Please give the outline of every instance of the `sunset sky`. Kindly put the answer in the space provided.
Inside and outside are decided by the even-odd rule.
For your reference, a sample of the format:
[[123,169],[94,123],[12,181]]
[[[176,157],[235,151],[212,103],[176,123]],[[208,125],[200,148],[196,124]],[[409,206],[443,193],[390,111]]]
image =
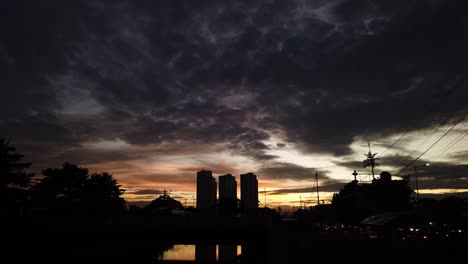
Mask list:
[[[413,168],[402,169],[417,158],[413,166],[429,162],[431,166],[418,168],[419,192],[424,198],[452,194],[468,197],[468,118],[464,118],[468,110],[468,2],[451,0],[406,1],[338,0],[268,0],[264,1],[224,0],[125,1],[121,0],[65,1],[61,0],[29,1],[14,0],[0,3],[0,135],[9,139],[32,165],[32,170],[38,174],[43,168],[60,167],[65,161],[89,168],[91,172],[110,172],[126,190],[125,198],[130,202],[149,201],[159,196],[163,190],[172,190],[171,196],[192,206],[197,170],[212,170],[215,176],[231,173],[239,180],[240,173],[253,172],[259,179],[259,191],[267,190],[267,206],[299,206],[299,200],[315,200],[315,173],[318,172],[321,197],[325,202],[358,172],[358,179],[369,181],[370,168],[361,167],[370,143],[382,166],[376,168],[376,175],[385,170],[401,176],[414,174]],[[265,195],[258,195],[263,205]]]

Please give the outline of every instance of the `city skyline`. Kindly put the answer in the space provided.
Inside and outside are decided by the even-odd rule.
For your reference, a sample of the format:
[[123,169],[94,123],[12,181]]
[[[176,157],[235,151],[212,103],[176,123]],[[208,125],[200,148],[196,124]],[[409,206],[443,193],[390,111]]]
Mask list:
[[241,209],[244,213],[256,212],[259,207],[260,202],[258,198],[258,192],[259,194],[257,176],[251,172],[240,174],[240,188],[238,193],[236,177],[231,174],[219,175],[218,178],[218,185],[216,185],[216,180],[211,171],[205,170],[197,171],[197,185],[196,208],[202,210],[206,210],[206,211],[218,209],[224,214],[236,214],[237,209]]
[[[326,204],[330,203],[333,196],[347,184],[352,182],[351,180],[342,182],[340,186],[335,186],[332,188],[338,188],[338,191],[329,190],[329,186],[317,186],[318,182],[318,174],[316,183],[312,186],[303,187],[302,192],[296,193],[297,199],[293,197],[293,201],[289,203],[285,203],[275,197],[278,190],[268,190],[260,188],[258,184],[257,175],[251,172],[239,174],[239,179],[245,178],[244,184],[240,183],[240,188],[237,188],[237,180],[236,176],[229,173],[225,174],[221,173],[217,176],[210,170],[205,168],[200,171],[196,172],[197,178],[195,183],[197,192],[195,194],[179,192],[176,190],[170,190],[173,194],[172,198],[181,201],[185,200],[185,207],[192,207],[204,210],[209,209],[214,209],[219,206],[223,199],[239,199],[239,209],[243,206],[242,197],[243,193],[251,208],[269,207],[289,211],[301,208],[305,209],[319,204]],[[365,176],[360,175],[354,171],[351,175],[356,178],[356,183],[361,184],[369,184],[373,182],[371,173]],[[382,179],[382,175],[387,176],[396,180],[401,180],[405,178],[412,178],[410,174],[403,177],[397,177],[386,171],[379,171],[375,176],[375,180]],[[162,194],[166,194],[167,190],[158,190],[154,189],[147,193],[153,195],[152,199]],[[139,201],[135,202],[130,200],[128,204],[143,206],[147,205],[148,201]],[[418,194],[418,189],[413,189],[413,196],[415,200],[420,198]],[[416,166],[409,166],[414,169],[421,167],[431,165],[427,163]],[[187,201],[191,196],[191,201],[187,206]],[[244,193],[241,188],[244,188]],[[452,194],[447,196],[454,196]],[[322,196],[320,197],[317,192]]]
[[88,168],[93,172],[109,172],[126,190],[124,198],[132,204],[148,203],[166,190],[172,190],[172,196],[195,203],[197,172],[205,168],[215,175],[254,173],[258,178],[258,190],[267,195],[269,207],[298,206],[300,199],[314,199],[317,172],[321,198],[326,202],[358,173],[357,179],[367,181],[372,178],[370,167],[363,168],[362,162],[370,149],[381,165],[374,168],[376,176],[387,170],[396,179],[409,175],[411,187],[416,190],[414,173],[418,178],[418,193],[420,197],[468,196],[468,91],[468,66],[466,1],[417,1],[411,2],[343,0],[239,1],[78,1],[72,4],[54,1],[6,2],[0,10],[0,23],[4,29],[0,42],[0,65],[1,73],[0,136],[9,140],[32,166],[29,170],[40,176],[43,169],[60,167],[66,162]]

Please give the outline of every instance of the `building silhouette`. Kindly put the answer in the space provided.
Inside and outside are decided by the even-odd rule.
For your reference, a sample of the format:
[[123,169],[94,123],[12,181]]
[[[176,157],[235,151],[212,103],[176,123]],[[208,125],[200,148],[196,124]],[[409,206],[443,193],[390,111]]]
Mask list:
[[230,174],[225,174],[227,175],[219,176],[219,199],[220,201],[226,199],[236,199],[237,197],[237,182],[235,179],[235,177]]
[[212,171],[202,170],[197,172],[197,188],[196,207],[203,210],[212,209],[216,208],[216,203],[217,187],[215,178],[212,175]]
[[244,212],[248,211],[252,211],[258,209],[258,183],[256,175],[252,173],[245,173],[247,174],[242,174],[240,175],[241,185],[241,208]]
[[201,243],[195,245],[195,263],[216,263],[216,257],[217,259],[216,252],[216,245],[214,244],[205,244]]
[[220,215],[232,215],[236,213],[238,207],[237,190],[237,183],[235,177],[230,174],[225,174],[227,175],[219,176],[219,194],[218,207]]
[[235,244],[227,244],[223,243],[218,246],[218,261],[220,264],[225,263],[236,263],[237,257],[237,245]]

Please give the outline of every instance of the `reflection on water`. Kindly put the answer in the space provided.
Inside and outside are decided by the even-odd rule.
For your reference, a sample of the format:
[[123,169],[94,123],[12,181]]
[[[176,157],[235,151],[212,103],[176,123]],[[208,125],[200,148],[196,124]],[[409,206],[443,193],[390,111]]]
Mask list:
[[165,260],[194,260],[195,256],[194,247],[194,245],[174,245],[173,247],[162,253],[162,257],[161,258]]
[[219,245],[211,244],[197,244],[195,245],[175,245],[171,248],[161,254],[160,263],[176,261],[194,261],[198,263],[213,263],[217,262],[222,263],[240,263],[240,256],[242,252],[242,246],[234,244],[223,244]]

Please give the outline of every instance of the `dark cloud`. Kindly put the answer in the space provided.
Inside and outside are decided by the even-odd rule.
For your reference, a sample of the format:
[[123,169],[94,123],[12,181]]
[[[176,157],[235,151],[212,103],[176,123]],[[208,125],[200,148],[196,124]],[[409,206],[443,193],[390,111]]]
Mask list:
[[312,168],[303,167],[295,164],[289,163],[276,162],[272,162],[267,165],[259,169],[258,174],[267,179],[284,179],[307,180],[315,180],[315,175],[316,173],[320,174],[321,179],[329,179],[327,175],[328,171]]
[[[452,190],[447,192],[452,192],[456,191],[457,192],[467,190],[468,188],[467,178],[459,179],[455,178],[453,179],[441,178],[443,179],[425,177],[424,175],[418,175],[418,184],[419,190],[425,189],[433,191],[437,193],[437,189],[441,189]],[[412,179],[410,174],[410,179],[412,182],[412,188],[416,190],[416,188],[413,177]]]
[[[460,189],[464,190],[468,189],[468,165],[464,164],[454,164],[446,163],[434,162],[427,166],[422,166],[417,168],[416,173],[418,180],[419,184],[419,189]],[[403,175],[409,175],[414,184],[414,168],[412,167],[407,169],[402,172]]]
[[[461,152],[450,153],[452,154],[448,155],[451,159],[457,160],[461,162],[462,163],[466,163],[466,162],[468,159],[468,151],[459,151]],[[466,136],[462,135],[462,138]],[[465,133],[466,135],[466,132]]]
[[468,199],[468,192],[450,192],[446,193],[434,193],[428,194],[430,193],[420,194],[421,199],[422,198],[427,198],[438,199],[438,200],[454,196],[459,197],[463,197],[465,200]]
[[[300,193],[314,193],[316,192],[316,188],[317,187],[314,186],[310,187],[297,188],[281,189],[277,189],[269,192],[269,194],[279,195],[283,194]],[[319,186],[319,192],[339,192],[339,190],[347,183],[345,182],[330,182]]]
[[[95,151],[79,147],[88,142],[120,139],[134,146],[173,144],[222,145],[225,150],[253,159],[263,166],[261,173],[272,179],[307,179],[314,176],[315,170],[291,164],[279,164],[269,152],[274,147],[264,143],[274,134],[281,142],[275,147],[296,146],[303,152],[341,156],[351,153],[350,144],[358,137],[377,139],[406,131],[430,128],[445,120],[450,124],[466,109],[468,57],[466,32],[468,24],[464,11],[468,6],[467,1],[412,1],[408,2],[351,0],[337,1],[185,1],[81,1],[66,4],[57,0],[41,1],[6,1],[0,9],[0,64],[2,96],[0,107],[0,129],[3,135],[14,139],[33,162],[43,164],[52,159],[67,159],[92,163],[102,160]],[[113,161],[126,160],[127,154],[107,153],[102,156]],[[439,175],[451,172],[452,168],[441,166]],[[151,156],[149,151],[130,156],[141,158]],[[463,167],[458,167],[454,175],[462,175]]]
[[[265,100],[278,102],[276,98],[282,98],[280,106],[275,106],[277,116],[293,138],[305,143],[304,150],[342,154],[349,152],[349,145],[356,135],[381,136],[404,131],[410,128],[416,129],[426,127],[438,122],[453,112],[464,108],[461,98],[466,98],[467,94],[459,88],[467,83],[462,77],[465,73],[467,64],[458,55],[467,53],[459,44],[467,42],[463,36],[466,29],[466,24],[460,13],[455,10],[456,6],[437,8],[425,7],[421,9],[404,9],[393,15],[382,31],[367,35],[357,34],[352,31],[336,32],[343,37],[354,35],[352,39],[337,39],[329,38],[323,41],[340,46],[333,49],[333,55],[325,53],[319,58],[320,66],[309,71],[308,79],[292,78],[290,82],[295,83],[296,88],[277,92],[274,97]],[[319,49],[310,49],[315,54],[325,52]],[[306,46],[307,41],[301,41]]]
[[137,189],[139,190],[134,190],[127,192],[128,194],[137,195],[160,195],[164,194],[165,191],[161,190],[147,189]]

